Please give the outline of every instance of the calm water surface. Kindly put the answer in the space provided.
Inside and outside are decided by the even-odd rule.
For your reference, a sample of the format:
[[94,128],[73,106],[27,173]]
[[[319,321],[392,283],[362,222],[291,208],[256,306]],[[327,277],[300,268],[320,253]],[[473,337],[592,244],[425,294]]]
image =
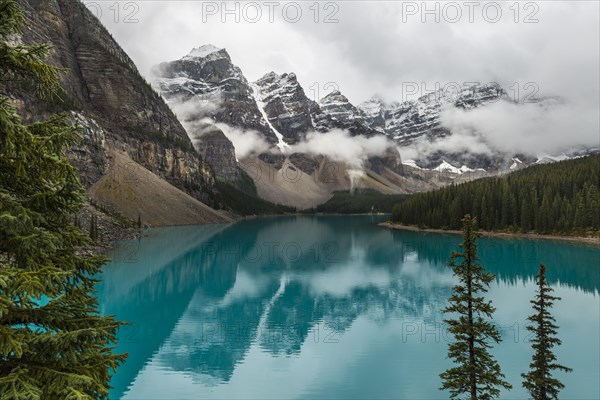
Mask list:
[[[123,242],[109,255],[115,260],[105,267],[99,293],[102,312],[134,324],[120,330],[118,350],[130,354],[113,379],[112,399],[327,398],[389,398],[420,399],[448,398],[448,394],[437,390],[440,383],[438,375],[451,364],[446,359],[448,336],[443,324],[441,311],[455,281],[445,262],[460,241],[460,236],[393,231],[375,226],[385,217],[296,216],[247,220],[237,224],[153,229],[145,239]],[[539,261],[548,264],[548,278],[561,300],[554,309],[563,345],[556,351],[560,361],[574,369],[574,373],[558,375],[565,384],[562,399],[600,399],[600,298],[600,248],[552,241],[481,239],[479,251],[487,268],[498,276],[488,293],[497,308],[496,319],[504,341],[493,350],[514,390],[502,392],[502,399],[526,398],[519,375],[528,368],[531,352],[525,327]]]

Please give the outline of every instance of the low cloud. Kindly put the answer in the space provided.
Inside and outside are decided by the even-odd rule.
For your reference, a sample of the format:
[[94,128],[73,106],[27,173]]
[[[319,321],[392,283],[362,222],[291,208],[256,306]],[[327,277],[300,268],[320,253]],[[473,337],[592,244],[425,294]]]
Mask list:
[[253,130],[245,130],[222,123],[216,122],[208,116],[199,120],[189,120],[182,123],[194,145],[198,142],[203,140],[203,136],[210,132],[214,132],[214,127],[217,127],[233,145],[235,150],[236,159],[239,160],[254,154],[259,154],[268,151],[272,146],[267,142],[262,134]]
[[272,147],[265,139],[263,134],[253,130],[244,130],[221,123],[214,124],[221,129],[225,135],[233,144],[235,148],[236,158],[239,160],[254,154],[259,154],[267,151]]
[[265,139],[262,134],[254,130],[245,130],[222,123],[214,121],[210,116],[219,110],[222,105],[222,96],[217,92],[210,94],[205,94],[185,99],[181,97],[169,99],[167,103],[182,123],[194,145],[207,133],[212,131],[211,127],[215,126],[221,130],[224,134],[232,143],[235,149],[236,159],[241,159],[253,154],[257,154],[268,151],[271,146]]
[[211,93],[198,96],[194,96],[190,98],[177,97],[166,100],[167,103],[180,121],[197,120],[211,115],[222,107],[222,96],[218,93],[209,94]]
[[432,140],[425,137],[421,137],[409,145],[398,149],[403,160],[411,159],[422,160],[439,151],[446,153],[494,155],[499,153],[509,155],[520,153],[535,157],[554,155],[584,148],[600,148],[600,127],[598,111],[593,104],[577,104],[561,99],[547,99],[539,103],[516,103],[503,100],[470,110],[459,109],[453,106],[445,106],[440,115],[440,124],[450,131],[450,135]]
[[291,152],[309,153],[309,154],[326,156],[335,161],[343,162],[354,169],[361,170],[365,160],[370,157],[385,154],[388,149],[395,149],[395,144],[385,136],[376,136],[372,137],[358,136],[352,136],[347,131],[335,129],[325,133],[311,132],[307,134],[304,140],[297,144],[291,146]]
[[439,138],[432,141],[425,137],[421,137],[414,142],[407,146],[398,147],[398,152],[400,153],[402,160],[422,160],[439,151],[450,154],[477,154],[492,155],[493,153],[488,144],[483,141],[481,137],[474,132],[459,131],[445,137]]
[[441,150],[449,151],[455,149],[460,151],[466,147],[473,153],[488,153],[492,150],[508,153],[523,153],[534,156],[545,154],[554,154],[582,147],[596,147],[600,146],[598,111],[590,104],[578,104],[557,100],[538,103],[518,104],[506,101],[502,101],[471,110],[463,110],[452,107],[444,109],[441,114],[441,125],[453,132],[450,136],[432,144],[437,144]]

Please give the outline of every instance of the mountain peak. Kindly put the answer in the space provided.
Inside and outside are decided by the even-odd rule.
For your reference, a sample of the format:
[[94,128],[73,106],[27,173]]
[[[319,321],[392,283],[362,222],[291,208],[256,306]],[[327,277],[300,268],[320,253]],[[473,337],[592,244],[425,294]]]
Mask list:
[[256,83],[268,81],[278,80],[280,77],[280,75],[273,71],[269,71],[271,72],[266,73],[255,82]]
[[320,103],[328,103],[332,101],[344,102],[348,102],[348,99],[338,90],[333,90],[333,91],[329,93],[320,100]]
[[184,57],[184,59],[194,59],[203,58],[211,54],[222,51],[227,51],[223,48],[220,48],[215,46],[211,44],[206,44],[208,45],[203,45],[197,48],[192,49],[192,50],[189,54]]

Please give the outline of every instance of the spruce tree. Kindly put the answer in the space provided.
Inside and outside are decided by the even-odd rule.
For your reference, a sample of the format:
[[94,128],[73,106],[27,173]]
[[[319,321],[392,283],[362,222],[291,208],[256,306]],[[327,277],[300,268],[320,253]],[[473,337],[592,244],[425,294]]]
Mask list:
[[90,220],[90,230],[89,235],[93,242],[96,243],[99,239],[97,222],[97,218],[96,216],[92,214]]
[[[75,248],[89,244],[89,237],[75,226],[72,217],[82,208],[84,191],[77,177],[75,168],[69,163],[63,151],[75,143],[78,137],[77,130],[67,116],[53,116],[42,122],[25,125],[17,115],[8,98],[0,95],[0,399],[103,399],[108,397],[110,374],[125,358],[112,353],[119,324],[111,317],[100,316],[94,290],[95,278],[105,260],[97,256],[78,256]],[[49,95],[58,90],[59,70],[43,62],[50,49],[47,45],[16,45],[12,40],[25,23],[25,16],[13,0],[0,0],[0,87],[16,89],[8,85],[36,86],[38,95]]]
[[535,298],[531,301],[535,313],[527,319],[533,323],[526,328],[534,334],[532,344],[534,351],[529,372],[522,374],[523,379],[523,386],[530,394],[532,400],[547,400],[558,399],[558,393],[564,386],[559,380],[553,377],[552,372],[558,370],[570,373],[571,369],[557,363],[552,348],[561,344],[561,340],[556,337],[558,327],[556,326],[554,318],[550,312],[553,302],[561,298],[551,295],[553,289],[548,286],[545,276],[546,270],[545,264],[541,264],[537,280],[538,289]]
[[460,246],[462,251],[453,253],[449,262],[458,281],[449,300],[449,305],[443,310],[454,318],[444,320],[455,340],[448,347],[448,358],[454,359],[455,366],[440,374],[443,382],[441,390],[450,390],[451,399],[465,395],[472,400],[483,400],[497,398],[500,393],[499,387],[511,388],[510,384],[505,381],[499,365],[488,351],[491,347],[490,342],[499,343],[501,339],[496,327],[489,321],[496,309],[481,294],[486,292],[494,276],[486,271],[478,261],[476,241],[480,235],[476,228],[476,219],[466,215],[463,219],[463,242]]

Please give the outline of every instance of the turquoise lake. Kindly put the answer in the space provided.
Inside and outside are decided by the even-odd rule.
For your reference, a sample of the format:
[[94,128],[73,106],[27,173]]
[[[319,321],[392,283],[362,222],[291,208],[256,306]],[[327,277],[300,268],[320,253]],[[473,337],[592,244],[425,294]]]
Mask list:
[[[247,220],[232,224],[151,229],[143,239],[122,242],[107,255],[114,260],[105,266],[98,293],[101,311],[133,324],[120,329],[118,351],[130,353],[127,361],[118,370],[112,381],[111,399],[219,399],[224,398],[345,399],[349,398],[438,399],[448,398],[448,393],[439,391],[439,374],[451,364],[446,358],[448,337],[441,312],[455,282],[446,261],[462,238],[456,235],[394,231],[376,226],[385,216],[290,216]],[[569,374],[556,374],[565,384],[561,399],[600,399],[600,247],[544,240],[481,238],[478,244],[483,264],[497,276],[487,295],[497,308],[495,319],[504,340],[492,350],[514,389],[502,392],[501,399],[526,399],[519,374],[527,370],[532,355],[526,318],[532,313],[529,301],[535,293],[534,278],[540,262],[546,263],[548,280],[561,300],[555,304],[554,311],[563,345],[556,350],[559,361],[575,370]]]

